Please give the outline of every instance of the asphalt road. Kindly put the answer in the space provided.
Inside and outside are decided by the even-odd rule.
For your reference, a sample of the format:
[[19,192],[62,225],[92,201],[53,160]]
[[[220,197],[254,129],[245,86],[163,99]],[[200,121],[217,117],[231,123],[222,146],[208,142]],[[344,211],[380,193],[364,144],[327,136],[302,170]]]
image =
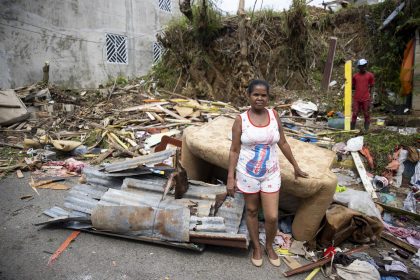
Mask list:
[[[201,253],[147,243],[108,237],[82,232],[59,257],[52,266],[46,266],[51,255],[71,233],[72,230],[36,227],[32,224],[47,219],[41,212],[55,205],[62,206],[66,191],[41,189],[39,197],[29,186],[27,179],[30,175],[26,173],[24,179],[17,179],[15,173],[0,181],[0,279],[64,279],[81,280],[104,279],[244,279],[283,279],[282,272],[288,270],[285,264],[278,268],[272,267],[266,258],[262,268],[253,267],[249,261],[250,251],[220,247],[209,246]],[[20,198],[26,195],[32,195],[33,199],[25,201]],[[307,273],[287,279],[304,279]],[[320,274],[315,279],[324,279]]]

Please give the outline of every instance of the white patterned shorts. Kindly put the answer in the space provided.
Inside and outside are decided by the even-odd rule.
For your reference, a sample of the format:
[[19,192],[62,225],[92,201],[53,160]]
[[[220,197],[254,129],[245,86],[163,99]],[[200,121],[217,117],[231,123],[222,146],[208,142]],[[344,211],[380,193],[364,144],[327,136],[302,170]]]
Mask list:
[[253,194],[261,192],[266,193],[274,193],[280,191],[281,181],[280,172],[278,171],[273,173],[268,176],[263,178],[259,178],[251,177],[242,173],[237,171],[236,174],[236,181],[238,189],[243,193],[248,194]]

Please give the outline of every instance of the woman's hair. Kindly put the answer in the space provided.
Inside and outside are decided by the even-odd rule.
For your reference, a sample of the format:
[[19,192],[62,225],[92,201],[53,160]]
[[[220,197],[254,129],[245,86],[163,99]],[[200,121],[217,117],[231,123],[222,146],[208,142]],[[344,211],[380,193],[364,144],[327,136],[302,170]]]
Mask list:
[[261,80],[257,79],[256,80],[252,80],[249,84],[247,90],[248,95],[250,95],[253,91],[256,86],[261,85],[265,87],[267,91],[267,94],[269,94],[269,90],[270,86],[265,80]]

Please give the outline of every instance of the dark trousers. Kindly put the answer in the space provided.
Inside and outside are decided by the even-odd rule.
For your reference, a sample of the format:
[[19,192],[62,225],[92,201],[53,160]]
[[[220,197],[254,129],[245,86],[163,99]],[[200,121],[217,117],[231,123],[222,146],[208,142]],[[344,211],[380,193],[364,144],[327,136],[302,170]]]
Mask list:
[[356,123],[357,117],[360,111],[362,111],[363,112],[365,124],[369,124],[370,122],[370,111],[369,113],[370,107],[370,100],[362,101],[358,101],[353,99],[352,106],[352,118],[351,122],[354,123]]

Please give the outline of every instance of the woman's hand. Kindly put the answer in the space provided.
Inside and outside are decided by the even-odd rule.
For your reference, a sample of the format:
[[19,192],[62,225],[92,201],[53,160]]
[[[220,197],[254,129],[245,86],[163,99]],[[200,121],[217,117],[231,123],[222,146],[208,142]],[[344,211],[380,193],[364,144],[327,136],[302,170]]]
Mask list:
[[227,195],[232,196],[230,197],[234,197],[235,192],[237,185],[236,187],[236,182],[235,178],[231,177],[228,177],[226,189],[227,191]]
[[302,171],[299,167],[295,167],[294,170],[295,175],[295,179],[297,179],[299,177],[308,178],[309,176],[306,172]]

